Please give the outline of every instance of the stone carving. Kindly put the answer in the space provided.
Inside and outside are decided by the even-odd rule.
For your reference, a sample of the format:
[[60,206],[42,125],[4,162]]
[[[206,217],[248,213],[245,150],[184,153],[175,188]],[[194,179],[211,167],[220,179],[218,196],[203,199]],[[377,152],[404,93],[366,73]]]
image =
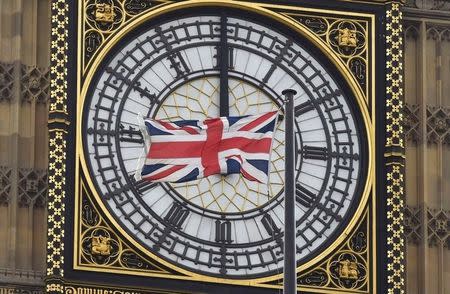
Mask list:
[[8,167],[2,166],[0,166],[0,206],[3,205],[8,205],[10,199],[11,179],[11,175],[12,169]]
[[406,0],[405,6],[409,7],[414,8],[429,10],[450,10],[450,2],[447,0]]
[[22,65],[22,75],[21,84],[22,98],[22,102],[29,102],[36,101],[36,103],[41,103],[45,104],[49,99],[49,88],[50,84],[49,73],[48,68],[42,68]]
[[[427,105],[427,122],[426,120],[427,128],[427,142],[430,143],[450,144],[450,108],[447,107]],[[420,106],[416,104],[410,104],[406,103],[403,109],[403,114],[404,118],[403,125],[407,141],[415,143],[419,143],[422,139],[420,127],[421,125],[420,111]]]
[[14,75],[14,64],[10,63],[4,63],[0,62],[0,102],[11,101],[13,97]]
[[442,245],[445,247],[450,248],[450,211],[445,210],[441,209],[433,209],[427,208],[428,228],[428,242],[430,246]]
[[450,108],[447,108],[439,106],[433,106],[427,105],[427,138],[428,142],[433,143],[450,144]]
[[405,233],[408,243],[410,243],[418,245],[422,239],[421,228],[422,230],[421,214],[421,210],[419,207],[415,207],[407,205],[404,212],[405,220],[404,218]]
[[18,196],[18,200],[19,206],[26,207],[32,206],[45,208],[47,201],[47,170],[25,169],[19,169]]
[[420,106],[415,104],[410,104],[406,103],[403,110],[404,112],[404,117],[403,124],[406,137],[407,141],[411,141],[417,143],[419,142],[420,138]]
[[[427,207],[425,209],[427,221],[428,243],[430,247],[442,245],[450,250],[450,210],[438,209],[434,209]],[[404,221],[405,233],[409,244],[419,245],[423,238],[421,230],[422,230],[422,207],[406,206],[404,212],[405,217]]]
[[[417,39],[419,35],[419,28],[417,23],[404,22],[403,29],[405,38],[410,39]],[[409,43],[405,43],[405,46],[409,45],[407,44]]]

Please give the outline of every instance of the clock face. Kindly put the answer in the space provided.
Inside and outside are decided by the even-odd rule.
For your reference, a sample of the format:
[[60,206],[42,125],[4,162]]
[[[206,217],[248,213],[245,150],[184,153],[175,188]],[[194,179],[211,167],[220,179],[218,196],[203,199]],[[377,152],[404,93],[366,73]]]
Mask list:
[[236,174],[227,176],[217,175],[186,183],[155,183],[133,180],[144,146],[138,126],[137,115],[171,120],[198,119],[223,115],[248,115],[282,109],[281,91],[288,88],[296,90],[295,103],[296,158],[296,257],[299,264],[318,256],[347,228],[352,215],[360,203],[367,175],[367,159],[366,130],[354,97],[338,84],[335,73],[307,48],[309,43],[262,21],[231,12],[223,13],[203,13],[166,18],[162,21],[142,24],[135,32],[131,32],[108,52],[108,57],[98,66],[85,98],[82,117],[83,151],[89,177],[108,212],[133,240],[155,255],[176,267],[200,274],[232,279],[244,279],[264,277],[281,273],[283,264],[284,198],[284,121],[280,122],[276,129],[271,158],[269,185],[251,182]]

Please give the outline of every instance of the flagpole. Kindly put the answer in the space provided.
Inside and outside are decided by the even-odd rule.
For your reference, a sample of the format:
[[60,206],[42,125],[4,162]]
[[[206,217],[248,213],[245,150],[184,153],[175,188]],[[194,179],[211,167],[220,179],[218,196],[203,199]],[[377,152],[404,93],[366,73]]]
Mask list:
[[296,95],[296,91],[292,89],[285,89],[282,93],[285,97],[286,102],[285,109],[285,204],[285,215],[284,222],[285,226],[284,241],[284,294],[296,294],[296,266],[295,219],[295,152],[294,117],[294,95]]

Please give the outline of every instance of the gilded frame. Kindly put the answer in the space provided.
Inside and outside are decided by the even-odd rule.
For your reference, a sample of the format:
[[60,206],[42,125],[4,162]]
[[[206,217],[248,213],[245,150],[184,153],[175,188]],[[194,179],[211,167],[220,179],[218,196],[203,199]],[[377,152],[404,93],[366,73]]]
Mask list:
[[[66,160],[69,125],[74,122],[69,119],[68,106],[67,66],[68,40],[69,36],[68,29],[69,5],[66,0],[58,0],[52,2],[52,71],[51,101],[49,123],[50,144],[49,189],[49,216],[47,272],[47,292],[64,292],[64,241],[66,184],[64,180],[67,171],[65,164]],[[400,39],[394,46],[400,50],[395,52],[387,50],[386,55],[386,75],[388,83],[386,90],[386,97],[388,108],[386,115],[386,129],[387,133],[384,157],[388,159],[386,164],[387,202],[387,227],[388,259],[387,269],[389,276],[387,286],[389,293],[399,293],[404,287],[403,253],[405,244],[401,241],[403,228],[402,224],[397,220],[402,218],[401,208],[403,207],[402,197],[404,148],[402,138],[403,134],[398,109],[401,108],[402,90],[401,64],[396,63],[401,56],[401,47],[401,36],[398,25],[401,20],[400,3],[390,3],[385,5],[387,22],[394,24],[386,27],[386,44],[389,46],[395,38]],[[156,1],[162,3],[155,8],[162,7],[160,11],[165,11],[165,6],[202,5],[209,4],[256,8],[276,14],[271,16],[280,18],[280,11],[289,10],[308,12],[324,12],[324,9],[306,8],[298,8],[286,5],[280,5],[234,1],[219,1],[194,0],[172,5],[169,1]],[[351,16],[363,16],[371,19],[372,30],[370,37],[373,41],[374,33],[375,18],[372,14],[352,13]],[[80,75],[77,80],[76,93],[80,93],[83,68],[78,61],[77,71]],[[322,293],[333,293],[334,290],[315,290],[311,288],[299,289]],[[249,283],[247,285],[280,288],[276,285]],[[377,240],[376,231],[376,222],[373,222],[372,233],[373,240]],[[371,197],[372,201],[372,214],[376,215],[376,209],[375,197]],[[77,197],[79,190],[78,173],[74,173],[77,175],[75,187]],[[372,86],[371,92],[368,96],[375,100],[375,87]],[[344,68],[342,60],[335,57],[335,62]],[[370,188],[375,196],[375,178]],[[371,280],[376,281],[377,272],[373,270]],[[375,291],[377,283],[373,282],[369,292]],[[375,64],[375,53],[367,63]],[[374,142],[375,138],[375,130],[372,126],[370,130]],[[283,20],[292,24],[290,17],[285,15]],[[376,118],[374,106],[371,110],[372,119]],[[83,11],[82,6],[83,1],[79,1],[79,12]],[[361,92],[361,88],[353,85],[353,90]],[[351,222],[353,226],[358,222],[356,216]],[[320,42],[319,38],[311,34],[315,42]],[[372,71],[371,80],[374,85],[375,75]],[[400,213],[398,219],[393,217],[393,213]],[[80,41],[82,30],[79,26],[78,31]],[[83,269],[82,266],[74,265],[74,269]],[[298,30],[299,25],[293,24],[293,28]],[[372,52],[376,51],[375,46],[372,42]],[[360,216],[364,207],[358,208]],[[377,259],[372,258],[374,268]],[[82,43],[78,42],[78,53]],[[394,258],[395,254],[400,254],[400,258]],[[77,222],[77,208],[74,215]],[[210,281],[228,283],[231,281]],[[76,164],[77,171],[79,166],[77,159]],[[389,59],[393,59],[393,63],[389,63]],[[397,96],[393,91],[399,91]],[[82,12],[78,15],[81,20]],[[371,171],[373,178],[376,175]],[[350,234],[350,229],[345,233]],[[371,170],[375,168],[372,164]],[[360,97],[365,96],[359,93]],[[76,253],[74,249],[74,258]]]

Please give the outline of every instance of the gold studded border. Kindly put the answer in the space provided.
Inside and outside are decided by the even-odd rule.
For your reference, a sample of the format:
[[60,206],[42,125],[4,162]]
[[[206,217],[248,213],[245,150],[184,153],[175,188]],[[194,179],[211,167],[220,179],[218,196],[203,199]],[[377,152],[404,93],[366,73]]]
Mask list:
[[48,180],[48,218],[47,222],[48,226],[47,232],[46,289],[46,293],[63,293],[64,291],[62,280],[64,276],[64,228],[65,220],[66,172],[66,152],[67,132],[66,128],[68,124],[67,117],[67,97],[68,93],[67,82],[68,50],[68,28],[69,8],[67,0],[52,0],[51,5],[51,62],[50,81],[49,136],[49,157]]
[[403,222],[404,197],[404,141],[403,118],[402,114],[403,108],[403,43],[401,2],[394,2],[386,5],[386,143],[386,150],[385,157],[387,162],[386,169],[387,200],[386,198],[387,216],[387,290],[389,294],[405,293],[405,269],[404,265],[405,259],[405,238]]

